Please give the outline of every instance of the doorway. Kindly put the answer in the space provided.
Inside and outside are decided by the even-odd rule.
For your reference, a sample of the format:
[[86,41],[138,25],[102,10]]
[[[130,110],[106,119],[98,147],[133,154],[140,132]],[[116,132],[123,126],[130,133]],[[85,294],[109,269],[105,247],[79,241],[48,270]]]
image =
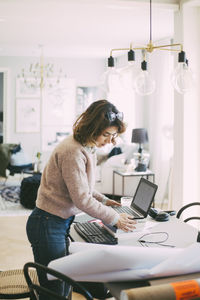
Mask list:
[[9,87],[10,73],[9,69],[5,68],[0,68],[0,143],[7,143],[9,139],[9,127],[10,117],[8,113],[10,111],[9,108],[10,94]]
[[2,72],[0,72],[0,144],[3,143],[3,118],[4,112],[3,114],[4,110],[4,101],[3,97],[4,93],[4,73]]

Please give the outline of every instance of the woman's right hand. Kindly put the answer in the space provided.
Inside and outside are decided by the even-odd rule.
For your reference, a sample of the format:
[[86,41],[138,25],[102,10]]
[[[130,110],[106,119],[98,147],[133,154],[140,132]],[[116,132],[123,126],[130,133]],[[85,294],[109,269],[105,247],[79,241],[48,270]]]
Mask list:
[[125,213],[121,213],[120,216],[120,217],[116,225],[118,229],[121,229],[126,232],[131,231],[135,228],[134,224],[136,224],[136,221],[132,218],[134,217]]

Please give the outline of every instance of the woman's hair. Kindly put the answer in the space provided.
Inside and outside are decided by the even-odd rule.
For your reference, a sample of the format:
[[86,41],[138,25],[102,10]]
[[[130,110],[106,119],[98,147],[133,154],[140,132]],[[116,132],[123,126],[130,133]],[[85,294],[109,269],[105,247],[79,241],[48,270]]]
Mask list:
[[[115,106],[111,103],[106,100],[99,100],[94,102],[88,107],[86,111],[81,114],[76,121],[73,126],[73,135],[75,139],[83,145],[86,145],[90,143],[95,143],[96,139],[104,132],[106,128],[113,126],[117,127],[119,134],[123,133],[126,129],[126,125],[123,121],[123,113],[119,112]],[[112,141],[114,144],[114,139]]]

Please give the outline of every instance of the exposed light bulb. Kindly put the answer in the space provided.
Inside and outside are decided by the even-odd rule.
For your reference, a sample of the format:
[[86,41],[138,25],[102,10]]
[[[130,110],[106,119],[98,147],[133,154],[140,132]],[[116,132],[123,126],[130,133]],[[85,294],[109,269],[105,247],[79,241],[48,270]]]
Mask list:
[[103,89],[107,92],[111,92],[113,90],[121,89],[122,84],[121,83],[121,79],[122,77],[120,73],[114,66],[114,60],[112,56],[111,55],[108,59],[108,68],[106,72],[102,75],[101,80],[101,85]]
[[140,71],[140,70],[134,61],[129,61],[128,64],[129,65],[125,67],[120,70],[120,73],[122,77],[122,85],[127,88],[131,88],[135,89],[135,85],[134,84],[135,80],[138,75]]
[[120,74],[122,75],[122,84],[124,88],[129,89],[135,89],[134,83],[137,76],[139,72],[140,71],[135,62],[135,53],[131,48],[128,53],[128,65],[120,70]]
[[121,75],[118,70],[117,70],[113,67],[109,67],[107,71],[102,75],[101,81],[102,87],[106,92],[110,92],[111,90],[115,89],[115,90],[120,88],[121,86]]
[[152,94],[155,90],[155,81],[149,74],[147,70],[147,62],[145,61],[143,61],[141,65],[141,69],[142,69],[139,74],[136,78],[134,83],[136,92],[140,95],[144,95],[143,96]]
[[173,73],[171,78],[172,84],[175,89],[178,93],[183,94],[187,93],[191,89],[194,84],[194,80],[192,72],[188,66],[186,62],[179,62]]
[[175,90],[181,94],[184,94],[190,90],[194,83],[194,80],[193,75],[189,67],[188,66],[188,60],[186,59],[186,55],[184,51],[181,51],[178,56],[178,65],[175,69],[173,73],[171,78],[173,86],[174,86]]

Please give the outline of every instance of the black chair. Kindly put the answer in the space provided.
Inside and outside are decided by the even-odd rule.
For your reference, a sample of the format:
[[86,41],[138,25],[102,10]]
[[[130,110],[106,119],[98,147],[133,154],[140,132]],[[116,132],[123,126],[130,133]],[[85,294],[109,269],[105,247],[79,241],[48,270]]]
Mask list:
[[[30,296],[30,291],[27,284],[24,276],[23,269],[14,269],[16,270],[11,270],[1,271],[0,274],[0,299],[20,299],[29,298]],[[38,279],[36,270],[31,270],[30,275],[31,279],[34,283],[38,283]]]
[[[190,207],[198,205],[196,206],[199,206],[200,204],[200,202],[193,202],[191,203],[190,203],[186,205],[185,205],[177,212],[177,216],[175,216],[179,219],[183,212]],[[200,216],[194,216],[187,218],[182,221],[187,222],[193,220],[200,220]]]
[[[179,219],[183,212],[187,209],[193,206],[200,206],[200,202],[194,202],[190,203],[186,205],[183,206],[178,212],[176,217]],[[190,217],[182,220],[185,222],[188,222],[194,220],[200,220],[200,216],[192,216]],[[200,231],[198,231],[197,238],[197,242],[200,242]]]
[[[71,299],[71,297],[72,289],[75,288],[87,299],[89,300],[93,300],[93,298],[91,294],[82,286],[78,283],[69,277],[53,269],[47,267],[37,263],[29,262],[24,265],[24,275],[28,286],[30,290],[31,300],[37,300],[39,294],[43,295],[50,296],[54,299]],[[32,270],[43,271],[47,275],[49,274],[54,276],[55,278],[60,280],[65,283],[69,284],[72,288],[70,291],[67,297],[59,295],[45,287],[44,287],[39,284],[33,282],[30,275],[30,271]]]

